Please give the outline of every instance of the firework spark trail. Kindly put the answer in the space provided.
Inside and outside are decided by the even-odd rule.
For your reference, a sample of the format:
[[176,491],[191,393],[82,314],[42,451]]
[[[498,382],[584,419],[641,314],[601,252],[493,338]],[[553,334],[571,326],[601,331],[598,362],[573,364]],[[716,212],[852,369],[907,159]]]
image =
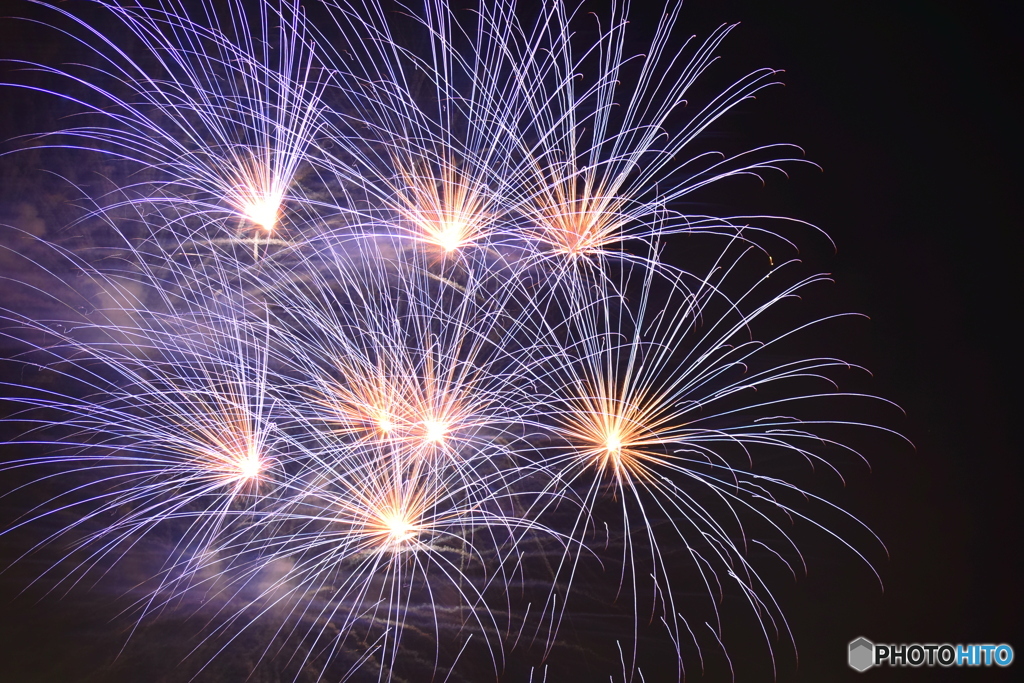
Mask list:
[[[426,444],[443,450],[447,439],[467,445],[473,434],[492,422],[497,425],[512,420],[516,406],[524,399],[513,378],[501,370],[516,362],[509,356],[522,348],[515,324],[496,303],[496,297],[478,297],[477,282],[434,281],[416,274],[417,265],[396,261],[400,272],[412,269],[412,273],[377,281],[364,277],[357,290],[349,285],[341,292],[310,294],[307,282],[301,292],[275,290],[268,294],[287,317],[292,338],[301,337],[299,344],[289,339],[280,343],[302,365],[297,374],[311,379],[310,394],[319,397],[316,403],[332,412],[336,432],[375,435],[394,444],[407,443],[415,450]],[[481,416],[503,410],[507,415],[492,421]],[[330,273],[349,283],[355,276],[342,275],[339,267]],[[323,305],[324,300],[333,298],[333,305]],[[325,368],[324,360],[335,365]]]
[[[129,267],[90,271],[116,305],[77,325],[74,335],[46,329],[60,341],[41,350],[61,362],[74,357],[77,371],[101,365],[115,380],[93,380],[87,398],[68,396],[26,397],[22,402],[71,414],[66,425],[94,437],[61,444],[84,452],[39,461],[92,475],[93,482],[70,493],[102,492],[75,503],[96,508],[45,544],[113,513],[117,517],[75,543],[90,554],[76,576],[111,555],[121,554],[158,526],[186,522],[189,526],[170,555],[161,585],[145,602],[142,616],[186,593],[221,593],[285,556],[297,564],[272,590],[307,606],[340,565],[382,539],[389,523],[406,525],[393,547],[413,532],[441,537],[441,561],[414,564],[425,577],[427,565],[459,586],[470,581],[444,553],[478,556],[470,531],[491,539],[487,584],[508,582],[506,566],[518,535],[542,531],[538,523],[514,516],[514,485],[524,477],[513,468],[523,394],[514,384],[515,375],[491,372],[482,358],[493,353],[509,366],[508,340],[517,333],[501,330],[493,297],[481,297],[474,284],[429,276],[424,260],[392,248],[397,260],[337,257],[325,265],[306,255],[280,263],[268,258],[250,269],[214,250],[202,260],[160,252],[160,242],[145,242],[146,252],[134,251]],[[358,396],[358,370],[377,371],[366,379],[391,383],[402,404],[403,434],[373,445],[357,439],[354,447],[372,454],[363,458],[330,456],[344,447],[333,428],[321,434],[316,425],[339,422],[339,415],[301,413],[308,396],[322,388]],[[400,577],[383,580],[388,592],[368,601],[361,573],[325,609],[347,626],[380,621],[393,625],[380,646],[393,661],[405,618]],[[379,500],[356,500],[339,520],[337,506],[322,501],[315,513],[291,511],[311,499],[336,501],[369,481]],[[248,527],[278,528],[294,519],[329,524],[329,529],[252,538]],[[278,423],[301,433],[278,438],[273,455],[263,455],[268,434]],[[271,305],[287,317],[280,320],[237,320],[253,308],[269,311]],[[467,605],[489,615],[471,588],[459,587]],[[324,377],[324,363],[338,360],[348,373]],[[296,391],[292,378],[298,374],[314,389]],[[420,513],[401,517],[407,498]],[[363,614],[372,605],[382,606],[384,617]],[[374,357],[387,366],[387,373],[366,365]],[[453,527],[470,550],[457,551]],[[235,510],[239,493],[253,503]],[[378,470],[382,452],[394,466]],[[488,643],[498,667],[501,647]],[[409,492],[394,488],[399,480],[415,487]],[[270,413],[270,404],[287,403],[287,409]],[[275,461],[275,478],[262,470]],[[344,533],[332,528],[341,523],[353,528]],[[499,630],[481,622],[481,633]],[[267,474],[265,487],[251,481]],[[313,475],[317,485],[298,483]],[[128,240],[117,252],[133,251]],[[43,506],[64,509],[61,500]]]
[[[319,149],[318,158],[326,175],[342,177],[347,185],[358,189],[357,198],[350,201],[348,230],[358,236],[397,233],[448,256],[508,240],[501,202],[514,149],[514,113],[521,108],[522,93],[502,79],[507,73],[499,37],[480,16],[475,30],[467,30],[446,2],[425,2],[423,13],[390,16],[380,7],[329,1],[330,16],[344,43],[326,43],[327,60],[340,76],[344,105],[330,116],[331,149]],[[512,5],[496,4],[511,16]]]
[[[369,268],[379,279],[368,277],[364,250],[353,265],[345,258],[307,264],[312,270],[300,277],[301,266],[289,262],[285,278],[266,261],[262,296],[287,318],[276,326],[272,343],[275,370],[284,376],[306,378],[287,405],[297,416],[276,416],[283,427],[297,426],[304,434],[282,469],[298,466],[274,492],[275,511],[260,518],[269,531],[253,540],[248,530],[239,531],[246,539],[220,544],[204,569],[232,563],[231,572],[189,570],[190,574],[208,576],[206,583],[246,584],[280,557],[290,557],[295,566],[254,602],[269,601],[268,610],[291,600],[293,617],[320,610],[324,619],[341,624],[346,635],[360,624],[389,624],[378,645],[392,665],[407,617],[409,594],[399,595],[405,558],[382,564],[379,553],[411,556],[413,574],[433,594],[427,574],[453,583],[484,634],[499,631],[482,594],[465,568],[446,556],[467,557],[486,570],[482,584],[508,586],[507,562],[515,560],[517,539],[525,534],[558,535],[517,514],[517,489],[525,478],[515,444],[525,444],[517,412],[525,400],[510,377],[490,370],[484,356],[496,352],[505,367],[512,361],[502,337],[489,341],[488,328],[476,321],[493,315],[493,299],[476,296],[472,285],[441,284],[444,309],[431,297],[438,294],[409,277],[409,263],[395,270]],[[381,393],[393,408],[392,425],[383,430],[378,422]],[[334,586],[334,599],[314,609],[326,584]],[[381,594],[366,596],[375,576],[382,582]],[[501,643],[487,643],[498,667]],[[256,555],[254,563],[231,560],[244,555]],[[345,268],[361,271],[362,279],[343,274]],[[317,397],[315,412],[305,408],[310,396]],[[349,565],[364,554],[374,562],[360,560],[355,571]],[[317,641],[323,634],[309,631],[302,636]],[[326,431],[308,428],[323,422],[331,426]],[[202,590],[202,582],[185,588]],[[244,622],[240,614],[228,623]]]
[[[21,404],[65,416],[56,420],[29,412],[22,420],[39,422],[33,433],[61,426],[68,436],[60,440],[68,454],[43,459],[61,463],[68,472],[88,472],[95,481],[75,488],[75,495],[94,492],[76,503],[83,509],[81,520],[55,535],[59,537],[114,513],[114,519],[80,541],[80,546],[99,546],[74,574],[108,554],[116,554],[136,542],[140,534],[171,519],[192,519],[172,556],[210,543],[222,525],[238,512],[234,508],[257,492],[273,469],[267,371],[266,332],[250,320],[244,321],[222,301],[208,301],[209,280],[163,256],[159,279],[145,267],[87,271],[108,304],[82,319],[49,322],[8,314],[7,319],[45,333],[47,342],[29,354],[29,362],[63,375],[71,392],[36,392],[20,399]],[[230,288],[223,270],[215,269],[222,288]],[[66,507],[64,503],[42,515],[52,514]],[[87,265],[69,254],[77,268]]]
[[[326,2],[315,26],[293,1],[202,5],[201,20],[177,0],[146,7],[97,2],[139,41],[138,58],[62,7],[49,6],[66,36],[92,51],[100,67],[29,66],[84,87],[89,97],[71,100],[103,121],[43,136],[55,145],[93,149],[129,161],[153,176],[96,199],[78,228],[103,224],[115,241],[84,254],[49,243],[55,264],[36,263],[60,288],[35,287],[38,298],[68,313],[49,320],[4,308],[5,335],[29,346],[23,360],[61,376],[65,390],[11,386],[27,435],[49,452],[1,467],[44,471],[35,485],[67,481],[66,489],[24,512],[12,528],[26,528],[77,510],[81,517],[32,545],[65,547],[52,571],[70,586],[97,572],[108,572],[159,530],[175,539],[135,607],[139,620],[196,601],[213,614],[203,635],[223,649],[260,623],[322,655],[323,676],[345,648],[366,647],[355,666],[376,660],[383,681],[397,674],[411,632],[432,637],[434,670],[445,668],[441,642],[444,629],[480,636],[497,676],[524,631],[551,651],[588,565],[618,564],[618,594],[631,601],[632,631],[621,657],[624,676],[637,669],[643,622],[661,621],[684,673],[684,640],[703,650],[690,621],[704,620],[718,645],[725,639],[720,597],[735,589],[754,613],[774,663],[776,638],[789,630],[751,555],[762,546],[790,567],[803,561],[789,525],[806,520],[860,555],[839,533],[816,522],[806,507],[830,505],[760,465],[776,456],[836,470],[836,453],[860,454],[832,435],[863,424],[854,419],[821,419],[805,407],[871,398],[837,390],[836,375],[851,365],[815,355],[779,361],[771,353],[832,315],[761,336],[762,323],[824,275],[786,279],[792,261],[750,281],[769,242],[790,243],[767,216],[711,217],[684,213],[682,201],[708,184],[797,162],[786,145],[685,157],[694,140],[726,112],[777,80],[774,69],[751,71],[687,117],[681,108],[733,26],[677,48],[678,2],[661,17],[645,55],[627,54],[626,4],[615,5],[591,44],[581,45],[573,30],[585,16],[553,0],[529,18],[511,2],[487,3],[465,17],[441,0],[395,15],[377,3]],[[682,232],[719,240],[709,261],[662,262],[665,238]],[[707,592],[708,619],[680,599],[678,550]],[[61,297],[67,290],[99,304],[83,314]],[[532,596],[530,585],[544,586],[522,615],[513,593]],[[61,272],[84,272],[88,292]]]
[[[609,28],[579,54],[574,51],[571,28],[576,17],[560,3],[546,3],[532,22],[521,18],[510,3],[492,3],[480,11],[475,36],[462,27],[444,3],[426,3],[426,13],[409,18],[412,28],[420,27],[421,40],[397,35],[383,15],[371,10],[369,18],[350,5],[332,4],[342,36],[365,35],[369,39],[333,52],[332,63],[346,77],[347,109],[362,114],[338,117],[346,127],[328,138],[342,145],[345,154],[322,153],[329,170],[360,186],[376,201],[363,217],[377,223],[383,205],[400,232],[450,253],[471,245],[526,240],[545,257],[622,256],[621,245],[627,240],[647,242],[662,234],[703,231],[719,234],[777,234],[755,223],[773,221],[773,217],[713,217],[682,215],[668,206],[701,187],[736,175],[759,174],[799,160],[773,155],[797,150],[780,144],[727,157],[709,152],[682,164],[677,161],[700,133],[733,107],[776,82],[777,72],[765,68],[740,79],[669,135],[688,90],[715,59],[715,51],[733,27],[723,27],[688,56],[689,40],[676,52],[668,50],[680,6],[674,6],[659,25],[652,49],[643,57],[624,57],[626,6],[616,9]],[[640,59],[638,85],[625,94],[620,86],[625,66]],[[356,147],[351,142],[369,134],[377,144]],[[626,110],[621,121],[611,115],[617,107]],[[584,87],[577,86],[580,74],[588,75]]]
[[[315,59],[303,16],[295,2],[228,3],[228,26],[223,29],[212,6],[203,6],[209,26],[189,21],[185,7],[174,0],[152,7],[96,1],[134,38],[144,54],[132,57],[104,33],[60,7],[37,2],[55,13],[67,38],[89,48],[99,66],[59,68],[41,64],[23,64],[85,88],[92,97],[72,100],[100,121],[43,135],[63,147],[86,147],[131,162],[138,168],[158,172],[152,180],[120,188],[119,192],[139,195],[123,201],[167,204],[180,212],[177,230],[203,232],[231,217],[241,229],[274,234],[282,217],[282,208],[296,190],[295,180],[322,122],[323,72]],[[303,210],[310,200],[294,196],[296,206]],[[60,88],[50,93],[70,99]]]
[[[763,358],[788,338],[839,316],[815,319],[762,341],[751,335],[761,321],[783,302],[826,278],[815,275],[776,289],[787,265],[774,270],[771,282],[763,277],[730,301],[721,291],[733,278],[743,256],[701,282],[683,287],[666,286],[657,271],[629,268],[623,283],[566,317],[563,327],[550,330],[563,346],[564,360],[541,367],[550,374],[533,379],[548,398],[536,404],[546,412],[535,420],[548,425],[555,437],[542,466],[551,476],[547,486],[574,490],[583,504],[569,534],[580,543],[566,545],[568,551],[588,546],[596,528],[609,523],[623,535],[621,591],[635,598],[636,628],[647,618],[664,622],[674,642],[693,632],[675,605],[671,566],[664,561],[662,547],[685,547],[699,570],[715,613],[714,631],[722,633],[714,602],[724,576],[736,581],[762,625],[769,650],[777,635],[789,636],[784,617],[748,557],[750,544],[778,549],[780,560],[791,550],[802,564],[798,548],[785,528],[794,519],[814,521],[793,504],[806,494],[788,482],[758,473],[758,464],[773,452],[838,471],[818,450],[850,450],[826,435],[838,425],[871,428],[870,424],[800,418],[802,404],[842,398],[877,401],[870,396],[838,392],[831,371],[857,369],[836,358],[812,357],[777,363]],[[567,551],[560,569],[570,583],[580,559]],[[822,390],[804,394],[807,381],[817,382]],[[626,308],[620,293],[627,291],[635,303]],[[759,391],[768,393],[764,399],[750,400]],[[751,534],[748,526],[768,528]]]
[[[490,592],[500,600],[509,578],[503,567],[515,554],[514,539],[526,533],[551,533],[534,521],[511,515],[506,473],[470,480],[458,469],[436,467],[421,459],[396,457],[386,446],[362,444],[346,447],[333,442],[311,458],[313,480],[296,478],[293,503],[263,520],[271,527],[260,535],[256,563],[241,578],[242,583],[285,554],[293,563],[285,575],[249,604],[260,605],[263,612],[285,604],[300,636],[336,650],[359,636],[372,642],[392,669],[407,625],[433,630],[439,649],[441,632],[440,615],[464,622],[446,625],[452,628],[483,634],[497,673],[500,669],[502,643],[487,634],[501,633],[486,594]],[[323,626],[327,623],[340,624],[337,636],[326,635]],[[252,551],[252,545],[246,541],[243,550]]]
[[674,3],[662,14],[649,47],[642,56],[625,53],[628,3],[614,4],[606,25],[599,25],[597,37],[581,47],[572,32],[580,19],[561,2],[546,3],[532,26],[515,26],[515,32],[524,39],[508,41],[509,63],[515,66],[526,111],[522,130],[518,131],[519,186],[514,194],[514,210],[525,219],[521,231],[544,244],[559,258],[600,257],[631,258],[620,250],[626,242],[652,245],[655,239],[665,234],[702,232],[730,236],[778,235],[756,224],[771,217],[715,217],[683,214],[676,209],[681,199],[703,186],[739,175],[758,175],[801,160],[788,157],[798,149],[784,145],[766,146],[731,156],[709,151],[687,159],[686,148],[717,119],[764,88],[777,84],[777,71],[763,68],[745,75],[696,112],[685,117],[683,111],[690,89],[717,58],[716,51],[734,26],[723,26],[697,47],[690,37],[675,49],[680,3]]

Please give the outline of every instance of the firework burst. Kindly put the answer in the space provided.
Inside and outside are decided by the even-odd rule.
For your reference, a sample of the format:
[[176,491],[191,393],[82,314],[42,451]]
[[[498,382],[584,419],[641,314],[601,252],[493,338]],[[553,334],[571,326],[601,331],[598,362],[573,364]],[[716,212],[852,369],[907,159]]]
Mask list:
[[[138,178],[91,202],[78,230],[102,228],[114,240],[100,249],[76,250],[43,240],[51,256],[33,263],[58,285],[35,288],[37,299],[65,313],[49,319],[6,306],[7,336],[26,348],[22,361],[60,376],[59,389],[10,385],[26,434],[45,454],[4,463],[4,471],[43,471],[33,486],[47,493],[8,530],[33,528],[74,510],[78,519],[31,543],[30,553],[61,547],[52,573],[70,585],[97,571],[116,576],[120,562],[154,538],[171,538],[150,578],[133,591],[138,623],[185,606],[206,616],[201,638],[219,650],[266,625],[298,646],[288,655],[333,677],[346,652],[359,651],[343,678],[362,670],[382,681],[401,676],[412,638],[433,643],[432,670],[454,667],[471,638],[481,643],[498,678],[509,650],[540,640],[545,657],[566,637],[561,627],[578,594],[594,595],[603,575],[630,605],[621,664],[627,678],[642,665],[638,645],[646,622],[662,623],[682,677],[689,642],[703,655],[702,621],[716,644],[727,640],[718,605],[730,590],[747,603],[771,653],[789,631],[751,548],[767,548],[790,567],[802,563],[791,526],[827,504],[764,464],[792,460],[836,468],[837,453],[860,456],[833,433],[872,426],[818,412],[871,398],[836,390],[837,375],[855,368],[833,357],[776,354],[805,330],[840,316],[808,319],[779,330],[767,324],[785,304],[827,277],[788,277],[796,262],[765,270],[772,217],[714,217],[686,213],[683,201],[711,182],[780,169],[795,148],[779,144],[733,154],[688,154],[695,140],[726,112],[777,80],[775,70],[752,71],[694,110],[683,106],[733,26],[723,26],[702,43],[676,40],[679,3],[663,13],[644,56],[627,52],[626,5],[615,5],[587,45],[573,31],[585,16],[555,0],[531,16],[511,2],[487,3],[467,14],[437,0],[395,14],[376,3],[327,2],[305,13],[294,2],[200,3],[200,14],[175,1],[146,6],[95,3],[137,42],[138,55],[62,6],[47,6],[59,31],[90,49],[96,66],[32,67],[85,90],[84,98],[45,88],[81,107],[93,122],[42,136],[43,144],[90,149],[127,161]],[[711,262],[661,260],[672,240],[700,232]],[[679,587],[685,581],[703,586],[702,607]],[[99,306],[68,305],[68,291]],[[820,526],[858,556],[840,532]]]
[[[95,122],[44,135],[43,140],[64,147],[85,147],[131,163],[130,174],[145,170],[145,180],[118,188],[128,202],[164,205],[176,215],[177,232],[204,230],[221,237],[225,222],[241,233],[253,231],[265,238],[277,232],[298,173],[307,159],[307,151],[322,122],[320,97],[324,89],[322,69],[315,60],[304,18],[296,3],[230,3],[224,8],[205,7],[206,23],[193,22],[186,7],[174,1],[153,7],[96,2],[107,15],[102,23],[117,25],[140,49],[135,55],[123,50],[105,33],[59,6],[45,5],[55,14],[54,27],[93,52],[89,66],[59,68],[41,64],[24,65],[85,89],[90,96],[72,99]],[[59,85],[50,90],[56,97],[73,97]],[[116,201],[103,207],[109,211],[116,208]],[[295,202],[301,211],[305,201]]]

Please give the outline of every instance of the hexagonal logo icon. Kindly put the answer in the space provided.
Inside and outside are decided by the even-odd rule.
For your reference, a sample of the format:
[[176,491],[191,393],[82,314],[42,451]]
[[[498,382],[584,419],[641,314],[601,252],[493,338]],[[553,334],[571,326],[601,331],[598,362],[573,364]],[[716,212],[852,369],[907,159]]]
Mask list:
[[863,672],[873,665],[874,644],[863,637],[860,637],[849,644],[848,659],[849,666],[859,672]]

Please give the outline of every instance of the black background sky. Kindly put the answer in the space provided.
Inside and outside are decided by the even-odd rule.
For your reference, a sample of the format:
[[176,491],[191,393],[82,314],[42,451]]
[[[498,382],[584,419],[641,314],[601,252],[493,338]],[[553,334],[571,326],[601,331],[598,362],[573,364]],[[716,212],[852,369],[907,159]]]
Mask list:
[[[1015,436],[1020,406],[1017,319],[1021,309],[1019,136],[1012,131],[1021,105],[1021,45],[1010,3],[926,2],[853,2],[714,3],[714,10],[742,20],[744,47],[786,70],[786,87],[761,98],[759,113],[786,138],[800,144],[825,171],[785,184],[790,213],[824,226],[839,245],[834,264],[838,299],[871,317],[864,345],[879,394],[897,401],[908,413],[902,431],[916,444],[916,452],[892,450],[869,454],[874,473],[849,484],[866,490],[851,507],[881,535],[892,557],[878,566],[885,584],[884,594],[838,570],[842,583],[810,569],[799,620],[791,611],[801,654],[801,680],[853,680],[857,675],[834,662],[840,647],[858,634],[878,642],[1020,642],[1021,512],[1020,448]],[[978,680],[1010,672],[921,671],[867,671],[863,676],[888,680]]]
[[[845,357],[868,366],[875,375],[867,389],[902,406],[907,416],[887,412],[881,420],[913,441],[916,451],[892,439],[872,441],[865,453],[873,470],[847,470],[848,486],[833,497],[877,532],[889,552],[869,551],[885,591],[860,562],[837,546],[808,552],[809,574],[778,587],[777,594],[799,647],[799,668],[785,650],[780,651],[779,681],[908,680],[1009,680],[1024,664],[1016,661],[1011,671],[893,670],[856,674],[845,666],[845,644],[859,635],[878,642],[1009,642],[1024,658],[1024,629],[1020,628],[1022,557],[1019,421],[1022,228],[1021,158],[1022,44],[1014,3],[940,0],[843,1],[785,0],[688,0],[681,25],[701,35],[721,22],[743,22],[722,48],[727,64],[784,68],[785,87],[770,89],[718,124],[716,131],[754,142],[781,141],[800,144],[823,170],[797,169],[789,180],[772,178],[765,188],[749,185],[737,203],[810,221],[828,231],[839,250],[812,249],[805,255],[815,268],[834,273],[836,283],[827,294],[837,310],[860,311],[871,319],[842,329],[836,344]],[[25,673],[64,657],[64,639],[77,637],[59,603],[47,602],[42,616],[1,576],[0,611],[8,614],[0,630],[0,681],[54,680]],[[0,56],[11,56],[15,28],[0,22]],[[16,198],[0,189],[0,214],[10,214]],[[743,644],[732,642],[729,647],[742,672]],[[4,115],[5,125],[33,129],[25,120]],[[17,107],[14,94],[0,94],[1,107]],[[645,3],[637,1],[637,24],[643,31]],[[19,4],[0,0],[1,16]],[[739,680],[771,680],[751,674]]]

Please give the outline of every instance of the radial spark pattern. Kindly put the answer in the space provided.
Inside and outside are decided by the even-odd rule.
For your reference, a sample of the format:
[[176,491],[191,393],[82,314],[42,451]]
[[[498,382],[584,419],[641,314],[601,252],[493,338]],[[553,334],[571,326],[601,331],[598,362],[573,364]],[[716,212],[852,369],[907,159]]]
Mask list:
[[485,650],[491,676],[503,677],[509,652],[550,653],[573,637],[561,626],[577,604],[628,604],[617,665],[628,679],[643,668],[640,641],[658,623],[680,675],[727,639],[721,603],[738,595],[763,634],[768,667],[789,629],[760,571],[764,561],[801,564],[794,523],[807,520],[859,557],[838,530],[815,521],[815,510],[859,526],[785,476],[791,461],[830,469],[851,454],[849,431],[871,427],[841,413],[866,397],[838,391],[835,376],[852,368],[841,360],[788,350],[790,342],[839,315],[793,322],[789,302],[826,279],[765,255],[815,231],[774,217],[689,215],[685,199],[709,184],[798,162],[787,144],[724,154],[690,150],[722,115],[778,79],[773,69],[752,71],[700,104],[688,102],[733,26],[723,26],[704,41],[679,39],[680,3],[669,6],[638,56],[630,45],[625,3],[596,18],[560,0],[548,0],[532,11],[503,0],[465,11],[440,0],[407,7],[329,0],[305,10],[291,0],[122,4],[99,0],[81,16],[63,4],[42,4],[48,26],[91,56],[79,65],[21,63],[37,72],[29,86],[72,104],[84,120],[21,144],[94,152],[114,160],[117,189],[91,196],[75,231],[94,236],[91,248],[26,233],[13,242],[26,263],[10,280],[33,293],[4,309],[5,336],[22,350],[18,361],[57,380],[9,384],[11,417],[39,454],[4,462],[6,473],[32,473],[23,491],[40,493],[4,533],[36,535],[24,553],[58,557],[41,579],[63,589],[100,573],[113,582],[127,559],[155,545],[162,556],[129,592],[138,625],[182,609],[204,617],[200,638],[218,652],[251,632],[272,632],[254,659],[279,658],[329,677],[416,678],[426,669],[454,671],[471,642]]

